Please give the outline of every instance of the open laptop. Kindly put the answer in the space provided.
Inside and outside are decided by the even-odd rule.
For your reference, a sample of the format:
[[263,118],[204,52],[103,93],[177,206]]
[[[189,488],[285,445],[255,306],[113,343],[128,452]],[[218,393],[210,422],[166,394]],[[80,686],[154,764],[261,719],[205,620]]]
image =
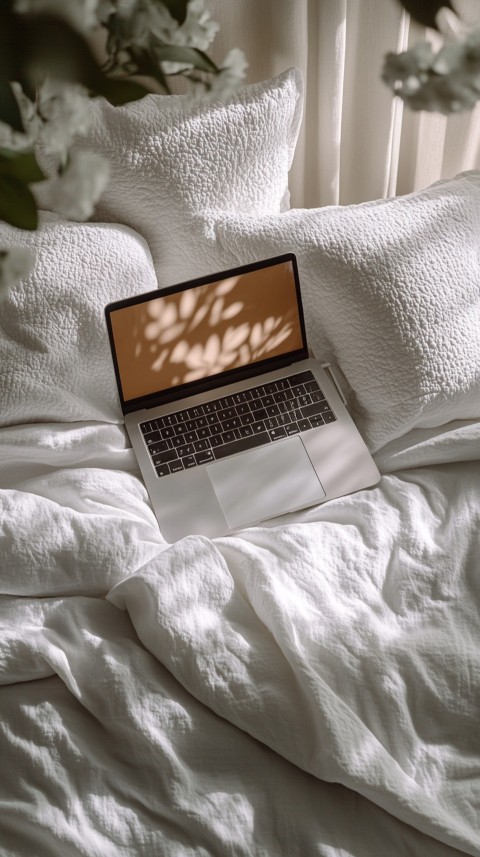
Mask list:
[[107,305],[105,312],[119,395],[126,427],[163,535],[171,542],[191,533],[213,537],[370,486],[381,478],[329,372],[308,354],[296,258],[287,254]]

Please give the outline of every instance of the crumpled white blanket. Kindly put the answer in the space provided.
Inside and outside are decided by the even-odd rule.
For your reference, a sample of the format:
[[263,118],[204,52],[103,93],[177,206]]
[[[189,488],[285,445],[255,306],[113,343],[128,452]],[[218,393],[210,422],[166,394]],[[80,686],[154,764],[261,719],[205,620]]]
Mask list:
[[479,538],[480,425],[464,421],[413,433],[378,454],[384,475],[378,486],[274,523],[213,542],[195,536],[168,547],[159,533],[122,427],[91,423],[3,428],[0,467],[1,644],[0,739],[3,768],[0,790],[2,845],[5,854],[118,855],[310,855],[370,857],[380,854],[451,857],[460,852],[479,856],[480,758],[478,711],[480,696]]

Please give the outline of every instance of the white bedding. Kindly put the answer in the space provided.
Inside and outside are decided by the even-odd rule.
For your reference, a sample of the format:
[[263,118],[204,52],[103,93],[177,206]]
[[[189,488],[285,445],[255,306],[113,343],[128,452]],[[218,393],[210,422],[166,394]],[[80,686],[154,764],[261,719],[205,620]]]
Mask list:
[[[456,277],[447,296],[426,277],[423,289],[448,325],[435,325],[410,377],[413,387],[395,392],[388,432],[375,432],[375,457],[383,477],[376,487],[217,541],[192,536],[170,547],[160,533],[123,427],[103,316],[105,303],[155,288],[162,258],[153,258],[143,239],[123,226],[48,222],[40,232],[16,234],[0,225],[1,239],[36,248],[37,265],[0,308],[0,857],[369,857],[450,857],[480,854],[480,356],[455,364],[459,352],[440,331],[456,331],[452,309],[468,314],[471,347],[478,343],[472,319],[478,318],[478,175],[412,198],[367,206],[357,254],[342,254],[341,223],[360,222],[361,210],[328,210],[316,214],[311,245],[296,248],[307,275],[310,329],[320,322],[324,284],[320,222],[335,218],[335,258],[347,266],[331,292],[345,303],[332,304],[330,324],[335,357],[352,350],[352,334],[342,319],[359,308],[356,291],[360,269],[380,278],[386,307],[393,281],[408,313],[375,313],[375,304],[364,319],[398,350],[374,375],[386,402],[392,393],[408,318],[423,321],[424,304],[411,284],[428,270],[423,244],[408,242],[402,264],[389,246],[403,241],[405,211],[429,208],[431,235],[456,230],[470,253],[444,253],[444,275]],[[260,255],[281,241],[300,237],[311,216],[301,212],[262,218],[262,193],[256,221],[229,216],[214,221],[223,242],[233,223],[240,229],[240,252]],[[178,279],[195,263],[220,271],[228,247],[197,233],[203,205],[200,196],[178,235]],[[435,367],[435,415],[423,420],[421,394]],[[282,156],[276,199],[281,201],[293,139],[290,126]],[[380,249],[385,266],[368,250],[372,234],[389,239]],[[291,117],[297,128],[299,92],[289,84]],[[358,341],[360,368],[357,387],[367,374],[367,357]],[[380,228],[388,207],[391,229]],[[282,232],[291,220],[299,230]],[[168,197],[158,202],[168,214]]]
[[169,548],[161,538],[123,431],[119,426],[91,422],[10,427],[1,430],[0,491],[2,583],[0,844],[2,855],[199,855],[427,855],[480,854],[480,731],[477,726],[480,697],[479,537],[480,425],[468,422],[412,433],[378,458],[385,474],[378,486],[265,527],[213,542],[193,536]]

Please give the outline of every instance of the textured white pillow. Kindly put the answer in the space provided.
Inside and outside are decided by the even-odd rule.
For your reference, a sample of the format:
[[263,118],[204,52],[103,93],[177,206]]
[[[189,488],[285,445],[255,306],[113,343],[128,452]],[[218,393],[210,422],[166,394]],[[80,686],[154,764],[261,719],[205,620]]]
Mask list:
[[97,420],[120,421],[122,417],[118,399],[104,316],[104,307],[108,302],[157,288],[152,259],[144,240],[127,227],[95,224],[78,224],[55,221],[46,223],[36,232],[23,232],[1,224],[0,229],[0,246],[22,246],[32,248],[37,259],[30,276],[13,287],[0,308],[0,426],[32,422]]
[[[289,207],[288,172],[292,161],[302,113],[302,80],[300,71],[292,69],[272,80],[244,87],[226,103],[191,105],[186,96],[148,95],[141,100],[122,107],[113,107],[101,98],[92,102],[93,121],[89,134],[80,140],[76,148],[90,150],[107,156],[111,167],[111,178],[94,214],[94,220],[128,224],[147,239],[155,262],[160,285],[176,283],[190,274],[182,265],[191,252],[190,220],[192,213],[214,207],[229,212],[256,214],[276,213]],[[48,197],[40,185],[40,200],[43,207],[48,207]]]
[[372,451],[414,427],[432,427],[456,419],[480,418],[480,173],[471,171],[407,196],[352,206],[290,211],[272,216],[257,217],[225,215],[222,211],[199,213],[196,225],[195,257],[202,270],[216,270],[292,251],[298,257],[309,341],[319,359],[332,361],[338,365],[355,395],[352,403],[357,421]]

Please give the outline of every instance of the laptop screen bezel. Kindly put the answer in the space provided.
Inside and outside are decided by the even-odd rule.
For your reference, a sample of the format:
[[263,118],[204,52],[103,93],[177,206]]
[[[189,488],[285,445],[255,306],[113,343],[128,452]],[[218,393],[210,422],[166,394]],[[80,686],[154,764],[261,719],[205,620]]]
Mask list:
[[[110,303],[105,308],[105,316],[121,408],[124,415],[134,412],[166,404],[220,387],[286,366],[308,357],[304,316],[296,256],[292,252],[279,256],[187,281],[171,286]],[[302,343],[302,348],[256,362],[171,388],[125,401],[123,392],[111,320],[111,313],[117,310],[143,303],[156,298],[166,296],[256,270],[281,264],[291,261],[294,275],[295,290]]]

